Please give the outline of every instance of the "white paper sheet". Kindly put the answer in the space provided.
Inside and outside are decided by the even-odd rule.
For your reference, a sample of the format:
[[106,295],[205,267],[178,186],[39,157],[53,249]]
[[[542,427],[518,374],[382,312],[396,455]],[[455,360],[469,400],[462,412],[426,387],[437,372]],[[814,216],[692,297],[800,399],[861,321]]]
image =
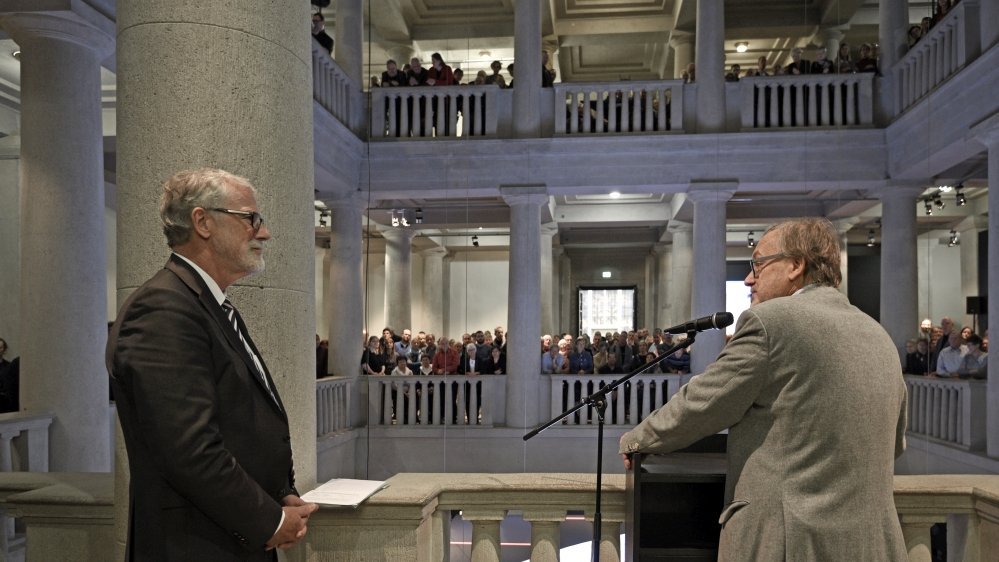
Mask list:
[[383,481],[362,480],[350,479],[333,479],[306,493],[301,497],[304,501],[326,506],[347,506],[356,507],[378,491],[389,486]]

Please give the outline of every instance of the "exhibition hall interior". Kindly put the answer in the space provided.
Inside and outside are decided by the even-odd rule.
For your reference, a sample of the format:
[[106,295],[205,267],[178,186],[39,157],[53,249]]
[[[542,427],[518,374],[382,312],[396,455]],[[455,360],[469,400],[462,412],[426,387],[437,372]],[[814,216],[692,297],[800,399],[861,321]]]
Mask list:
[[[839,236],[841,293],[884,328],[896,347],[908,397],[906,451],[895,460],[894,498],[910,560],[983,560],[999,540],[999,381],[986,365],[989,320],[999,309],[988,288],[999,284],[999,201],[989,201],[989,182],[999,174],[999,7],[995,0],[314,0],[199,3],[122,0],[5,0],[0,12],[0,404],[0,560],[122,559],[128,516],[128,460],[108,377],[107,334],[125,300],[171,258],[159,214],[160,186],[178,170],[216,166],[250,180],[267,227],[266,269],[227,288],[285,405],[299,492],[335,478],[387,481],[389,485],[356,508],[322,509],[311,517],[308,537],[281,557],[291,560],[560,560],[587,559],[596,517],[600,560],[640,560],[642,547],[619,539],[636,525],[635,476],[623,468],[617,441],[714,362],[737,327],[670,336],[668,328],[724,310],[738,317],[750,306],[751,259],[769,227],[787,219],[826,217]],[[645,369],[608,396],[605,412],[586,404],[527,440],[527,434],[621,377]],[[981,369],[951,373],[939,356],[948,345],[979,358]],[[859,339],[841,361],[848,367],[872,343]],[[708,440],[713,461],[724,458],[724,433]],[[602,512],[594,510],[598,463],[602,480]]]

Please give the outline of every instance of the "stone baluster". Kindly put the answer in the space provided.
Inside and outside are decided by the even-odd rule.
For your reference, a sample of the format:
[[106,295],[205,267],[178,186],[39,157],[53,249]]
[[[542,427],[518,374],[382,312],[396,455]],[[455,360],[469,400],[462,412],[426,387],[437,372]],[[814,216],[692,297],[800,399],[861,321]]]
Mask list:
[[524,510],[523,515],[524,520],[531,523],[531,553],[530,558],[531,562],[558,562],[560,550],[560,526],[566,515],[565,509],[557,510]]
[[500,525],[506,514],[505,510],[485,509],[464,509],[461,518],[472,523],[471,562],[498,562],[500,558]]

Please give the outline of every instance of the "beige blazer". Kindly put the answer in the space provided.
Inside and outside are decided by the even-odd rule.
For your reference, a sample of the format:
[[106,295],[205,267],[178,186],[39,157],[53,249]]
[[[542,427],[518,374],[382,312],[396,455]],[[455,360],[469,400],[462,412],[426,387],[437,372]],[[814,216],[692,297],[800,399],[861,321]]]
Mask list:
[[863,560],[876,562],[908,559],[893,500],[894,460],[905,448],[906,394],[898,351],[880,324],[850,304],[847,298],[834,288],[813,286],[796,295],[774,299],[751,308],[740,316],[734,337],[705,372],[684,385],[670,401],[622,437],[621,452],[665,453],[679,449],[729,427],[726,506],[721,515],[720,560],[773,561]]

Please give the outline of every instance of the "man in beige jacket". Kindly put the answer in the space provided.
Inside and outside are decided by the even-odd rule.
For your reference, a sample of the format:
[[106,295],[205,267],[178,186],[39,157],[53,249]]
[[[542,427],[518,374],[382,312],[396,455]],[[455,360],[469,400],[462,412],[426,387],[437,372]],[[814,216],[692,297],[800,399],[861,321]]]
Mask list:
[[[729,428],[726,506],[721,514],[720,561],[845,560],[887,561],[908,559],[893,500],[894,459],[905,449],[906,395],[898,351],[883,327],[855,307],[836,289],[841,279],[838,234],[826,219],[802,219],[781,223],[768,230],[757,245],[745,284],[751,288],[751,308],[740,316],[734,336],[714,363],[684,386],[669,402],[620,439],[620,451],[629,470],[631,452],[662,453],[674,451],[721,430]],[[860,354],[856,342],[864,342]]]

